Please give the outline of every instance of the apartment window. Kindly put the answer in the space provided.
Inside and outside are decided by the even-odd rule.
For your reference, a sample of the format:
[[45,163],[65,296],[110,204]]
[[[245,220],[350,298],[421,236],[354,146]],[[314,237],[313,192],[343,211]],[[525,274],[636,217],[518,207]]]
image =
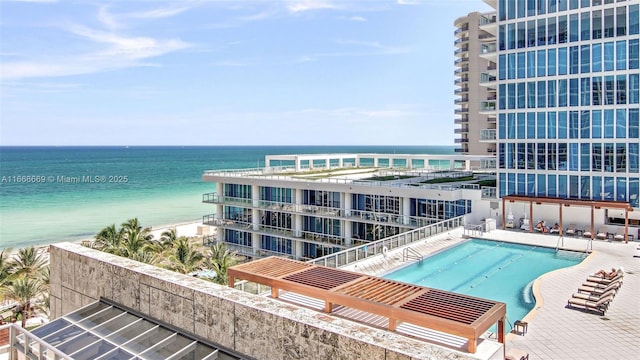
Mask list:
[[517,26],[513,23],[507,25],[507,30],[508,34],[507,37],[508,45],[508,49],[515,49],[516,47],[516,37],[515,26]]
[[581,6],[582,8],[589,7],[591,2],[591,0],[581,0]]
[[558,118],[558,138],[561,139],[566,139],[567,137],[567,112],[565,111],[560,111],[557,116]]
[[592,143],[592,160],[593,158],[592,167],[592,171],[602,171],[602,144],[598,143],[594,143],[593,145]]
[[556,80],[549,80],[548,83],[547,93],[548,97],[548,102],[547,106],[550,107],[556,107]]
[[568,169],[568,164],[567,160],[568,156],[567,151],[567,144],[565,143],[561,143],[559,144],[558,145],[558,170],[563,171]]
[[590,45],[582,45],[581,48],[581,73],[589,73],[590,71]]
[[640,56],[639,45],[639,40],[637,39],[632,39],[634,40],[629,40],[629,64],[628,68],[631,69],[638,69],[639,67],[639,60]]
[[572,106],[578,106],[579,90],[579,79],[573,78],[569,80],[569,105]]
[[616,109],[616,138],[625,138],[627,135],[627,128],[626,109]]
[[537,11],[538,15],[545,14],[546,10],[546,0],[538,0],[538,4]]
[[567,73],[567,48],[558,48],[558,74],[561,75],[566,75]]
[[512,83],[511,84],[507,84],[507,90],[508,88],[507,95],[508,105],[508,109],[515,109],[516,107],[516,90],[515,85],[516,84]]
[[507,12],[507,16],[509,20],[514,19],[516,16],[516,2],[514,1],[509,1],[508,3]]
[[572,139],[578,139],[580,130],[579,115],[578,111],[571,111],[569,114],[569,138]]
[[602,177],[600,176],[593,176],[592,179],[592,199],[597,200],[601,200],[603,192],[602,191]]
[[538,19],[537,24],[537,31],[538,35],[537,44],[538,46],[542,46],[546,44],[546,19]]
[[505,150],[505,144],[503,143],[499,143],[498,146],[498,151],[499,167],[500,169],[504,169],[505,167],[505,161],[506,157]]
[[550,45],[556,44],[557,36],[557,31],[556,18],[554,17],[548,19],[547,27],[547,44]]
[[517,75],[518,79],[521,79],[526,78],[526,53],[522,52],[518,52],[520,53],[517,53]]
[[626,172],[627,170],[627,166],[626,161],[627,157],[626,148],[626,144],[624,143],[620,143],[616,144],[616,171],[619,172]]
[[507,177],[508,193],[511,194],[515,194],[515,175],[514,173],[510,173],[506,175],[508,176]]
[[575,42],[579,40],[579,27],[578,14],[571,14],[569,17],[569,41],[571,42]]
[[527,54],[527,76],[528,78],[532,78],[536,76],[536,52],[534,51],[528,51]]
[[590,112],[587,110],[583,110],[580,114],[581,136],[579,136],[583,139],[589,139],[590,137]]
[[514,169],[515,167],[515,144],[513,143],[508,143],[507,146],[507,169]]
[[601,10],[597,10],[592,12],[592,38],[595,39],[601,39],[602,37],[602,14]]
[[588,143],[581,143],[580,146],[580,156],[581,160],[580,169],[582,171],[590,171],[591,169],[591,165],[590,144]]
[[605,76],[604,79],[604,90],[605,98],[604,96],[605,101],[604,104],[607,105],[613,105],[614,103],[614,77],[612,76]]
[[548,13],[552,13],[556,12],[557,0],[548,0]]
[[515,79],[516,77],[517,68],[516,59],[516,53],[512,53],[507,55],[507,75],[508,79]]
[[547,158],[547,168],[550,170],[556,170],[557,168],[557,144],[555,143],[547,143],[547,151],[548,149]]
[[591,31],[590,28],[590,14],[589,12],[585,12],[581,14],[581,27],[580,31],[581,35],[580,37],[581,41],[590,40]]
[[592,47],[592,60],[591,65],[593,73],[594,72],[598,72],[602,71],[602,45],[600,44],[593,44]]
[[581,105],[584,106],[589,106],[591,103],[591,99],[590,97],[592,89],[591,90],[590,78],[582,78],[580,79],[581,85]]
[[546,168],[546,144],[544,143],[537,143],[537,169],[541,170],[545,170]]
[[578,74],[579,72],[579,47],[577,46],[573,46],[569,48],[569,69],[571,74]]
[[536,24],[535,20],[531,20],[527,22],[527,46],[530,47],[535,47],[536,45],[536,40],[537,36],[536,31]]
[[538,174],[537,177],[537,196],[545,196],[547,195],[546,176],[547,175],[542,174]]
[[616,69],[618,70],[622,70],[626,69],[627,60],[626,55],[627,46],[626,41],[618,41],[616,44]]
[[638,104],[640,99],[640,90],[639,92],[640,84],[640,75],[638,74],[630,74],[629,77],[629,82],[628,103],[631,104]]
[[[555,139],[556,137],[557,125],[556,113],[554,112],[549,112],[547,115],[547,137],[550,139]],[[544,135],[540,138],[544,138]]]
[[604,177],[603,192],[602,196],[604,200],[613,200],[614,198],[614,178],[612,177]]
[[629,8],[629,34],[631,35],[635,35],[639,34],[640,26],[640,20],[639,5],[635,4],[636,5],[630,5]]
[[535,196],[535,174],[527,174],[527,195],[530,196]]
[[[523,171],[526,167],[525,163],[526,161],[526,144],[522,143],[518,143],[517,146],[518,151],[517,154],[517,168]],[[523,175],[524,177],[524,174],[520,174]]]
[[500,25],[499,28],[498,40],[498,44],[499,50],[506,50],[506,38],[505,25]]
[[613,110],[606,109],[608,110],[604,110],[604,138],[606,138],[610,139],[614,137],[614,114]]
[[507,97],[506,90],[506,85],[504,84],[500,84],[499,87],[498,97],[499,109],[502,110],[506,109],[506,95]]
[[604,70],[607,71],[613,71],[614,69],[614,43],[612,42],[608,42],[604,44]]
[[614,37],[614,9],[610,8],[604,10],[604,36],[605,38],[609,38]]
[[525,175],[526,174],[520,173],[518,174],[517,175],[517,194],[520,195],[525,195],[526,188]]
[[557,196],[557,194],[556,187],[557,189],[556,182],[556,175],[548,175],[547,179],[548,181],[548,186],[547,188],[548,196],[553,197]]
[[558,11],[563,11],[567,10],[567,0],[558,0]]
[[556,49],[549,49],[547,52],[547,72],[549,76],[550,76],[556,75]]
[[535,144],[533,143],[528,143],[527,146],[527,169],[531,170],[535,170]]
[[506,190],[506,174],[504,173],[499,173],[499,192],[500,197],[507,195]]
[[629,114],[628,137],[631,139],[636,139],[640,138],[640,129],[639,124],[640,126],[639,117],[639,110],[640,109],[637,108],[633,109],[629,109]]
[[537,88],[538,92],[537,103],[537,107],[540,108],[545,108],[546,106],[546,81],[538,81]]
[[517,3],[517,17],[519,18],[523,18],[526,16],[526,12],[527,8],[526,7],[525,0],[518,0]]
[[524,22],[519,22],[517,25],[517,48],[522,48],[526,47],[526,23]]
[[616,35],[619,36],[625,36],[626,34],[627,23],[626,22],[627,18],[626,13],[626,6],[621,6],[616,9]]
[[615,157],[614,148],[614,144],[612,143],[605,143],[604,146],[604,168],[606,172],[614,172],[614,161]]
[[594,139],[598,139],[602,138],[602,111],[600,110],[593,110],[591,116],[591,138]]
[[525,139],[526,135],[526,128],[525,113],[518,113],[517,116],[517,138],[520,139]]
[[499,0],[499,4],[498,8],[499,12],[499,20],[502,21],[506,20],[506,0]]
[[629,172],[631,173],[638,174],[640,171],[639,154],[639,150],[640,144],[637,142],[630,143],[628,144],[629,150]]
[[574,175],[570,175],[572,176],[569,176],[569,197],[572,198],[578,198],[579,196],[580,191],[579,186],[579,177]]
[[626,80],[626,75],[618,75],[616,78],[616,103],[619,104],[626,104],[627,97]]
[[527,113],[527,138],[530,139],[535,139],[536,137],[535,113],[531,112]]
[[516,122],[515,115],[514,113],[511,113],[507,114],[507,122],[508,120],[507,127],[507,135],[508,139],[515,139],[516,137]]
[[527,85],[527,99],[528,105],[527,103],[528,108],[535,108],[536,106],[536,83],[534,82],[528,82]]
[[595,77],[593,78],[592,87],[592,93],[593,105],[601,105],[602,103],[602,78],[600,77]]
[[569,6],[571,10],[576,9],[577,9],[579,5],[579,1],[577,0],[569,0],[569,2],[570,6]]
[[565,79],[561,79],[559,80],[558,81],[558,106],[561,107],[566,107],[568,103],[567,102],[568,93],[567,90],[567,80]]
[[567,17],[568,16],[564,15],[558,17],[558,43],[561,44],[566,43],[567,41],[568,28],[567,27]]
[[499,55],[498,62],[498,74],[499,80],[504,80],[506,79],[507,69],[506,55],[502,54],[504,55]]
[[518,109],[521,109],[526,108],[526,83],[522,82],[517,84],[517,105]]
[[588,176],[581,176],[580,194],[582,199],[590,199],[590,177]]
[[[629,194],[631,195],[629,198],[629,202],[631,206],[635,208],[639,207],[640,200],[638,195],[640,192],[639,179],[637,178],[629,178]],[[632,196],[635,194],[637,196]]]
[[541,112],[537,113],[537,138],[540,139],[544,139],[546,131],[545,127],[546,119],[546,113],[544,112]]

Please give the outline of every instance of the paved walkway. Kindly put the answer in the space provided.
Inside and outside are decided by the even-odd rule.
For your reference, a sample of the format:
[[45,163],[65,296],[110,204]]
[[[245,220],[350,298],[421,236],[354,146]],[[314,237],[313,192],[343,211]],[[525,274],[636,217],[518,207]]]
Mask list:
[[[593,240],[591,255],[578,265],[548,273],[540,277],[534,286],[536,293],[536,306],[523,320],[529,322],[527,335],[508,334],[506,344],[507,350],[512,348],[522,350],[529,353],[531,359],[637,359],[640,340],[640,251],[638,242],[623,243]],[[596,272],[600,269],[609,269],[613,267],[623,267],[625,275],[623,284],[604,316],[565,307],[568,300],[590,273]],[[525,232],[496,230],[477,237],[550,247],[555,248],[560,240],[558,236],[534,234]],[[406,263],[402,261],[403,253],[401,249],[388,252],[386,259],[380,257],[368,260],[349,269],[360,272],[380,276]],[[463,241],[461,231],[454,231],[425,241],[420,241],[410,247],[416,251],[425,255],[433,253]],[[561,248],[576,251],[585,251],[589,246],[588,240],[580,238],[565,238],[560,241]]]

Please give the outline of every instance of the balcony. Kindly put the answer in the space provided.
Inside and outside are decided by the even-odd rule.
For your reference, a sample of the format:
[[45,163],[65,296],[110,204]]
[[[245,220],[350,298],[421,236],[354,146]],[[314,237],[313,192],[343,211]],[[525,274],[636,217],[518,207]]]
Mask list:
[[454,81],[454,84],[458,84],[467,83],[468,81],[468,77],[461,77],[463,78],[459,78]]
[[496,14],[494,13],[487,13],[489,14],[485,14],[481,15],[479,25],[480,29],[495,36],[496,36],[497,32],[497,24],[496,19],[497,21]]
[[470,90],[469,89],[468,87],[462,87],[464,88],[459,88],[454,91],[454,94],[459,95],[465,93],[466,93]]
[[469,41],[469,37],[463,37],[456,40],[455,39],[454,45],[458,46]]
[[455,30],[454,35],[458,35],[465,32],[469,30],[468,22],[461,27]]
[[454,71],[455,76],[456,75],[459,75],[465,73],[469,71],[469,67],[468,66],[464,66],[461,68],[459,68]]
[[468,52],[469,48],[468,46],[463,46],[465,47],[460,48],[456,50],[455,49],[454,55],[457,56],[461,56],[463,54]]
[[469,140],[465,138],[456,138],[455,140],[454,138],[454,143],[459,144],[465,144],[469,142]]
[[497,48],[496,43],[485,43],[480,45],[480,57],[481,57],[487,60],[493,61],[495,62],[497,58]]
[[459,109],[455,109],[454,113],[457,114],[468,114],[469,111],[468,108],[461,108]]
[[487,152],[490,154],[494,154],[498,151],[494,148],[487,148]]
[[462,125],[464,124],[468,124],[469,120],[468,121],[468,116],[465,115],[464,117],[458,118],[454,120],[454,124]]
[[459,153],[463,153],[467,152],[467,150],[462,148],[456,148],[455,147],[454,152]]
[[495,75],[492,75],[488,73],[481,73],[480,75],[479,84],[482,86],[491,88],[495,88],[497,83],[496,84],[497,79]]
[[480,113],[488,114],[495,113],[496,109],[496,100],[482,100],[480,104]]
[[454,129],[454,133],[457,134],[467,133],[469,132],[469,128],[467,127],[461,127],[463,128],[458,128]]
[[496,140],[496,129],[482,129],[480,133],[480,137],[479,141],[482,142],[495,142]]
[[468,62],[469,60],[469,58],[467,57],[463,57],[456,60],[455,59],[454,65],[459,66],[463,65],[463,64]]

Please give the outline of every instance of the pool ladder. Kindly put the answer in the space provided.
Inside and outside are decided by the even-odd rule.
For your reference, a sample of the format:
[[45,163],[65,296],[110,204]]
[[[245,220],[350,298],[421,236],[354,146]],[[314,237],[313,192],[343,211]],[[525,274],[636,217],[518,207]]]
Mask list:
[[403,262],[405,262],[410,259],[414,259],[418,261],[422,261],[424,257],[419,253],[415,250],[411,248],[407,248],[403,249]]

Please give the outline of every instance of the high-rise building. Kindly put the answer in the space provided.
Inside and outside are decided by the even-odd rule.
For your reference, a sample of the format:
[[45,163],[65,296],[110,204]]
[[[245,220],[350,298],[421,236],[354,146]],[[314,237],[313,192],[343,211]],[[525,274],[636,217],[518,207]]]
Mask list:
[[494,155],[496,151],[495,139],[496,135],[496,116],[495,112],[496,98],[496,88],[484,85],[489,82],[495,83],[497,72],[495,53],[495,47],[497,31],[495,13],[482,14],[478,12],[474,12],[459,18],[453,23],[456,27],[455,34],[455,75],[456,115],[455,124],[461,126],[455,129],[456,136],[455,143],[460,145],[455,151],[465,154],[478,155]]
[[496,21],[498,32],[495,54],[497,61],[497,183],[499,196],[514,195],[628,202],[633,208],[639,209],[639,132],[639,40],[639,0],[484,0],[498,11]]

